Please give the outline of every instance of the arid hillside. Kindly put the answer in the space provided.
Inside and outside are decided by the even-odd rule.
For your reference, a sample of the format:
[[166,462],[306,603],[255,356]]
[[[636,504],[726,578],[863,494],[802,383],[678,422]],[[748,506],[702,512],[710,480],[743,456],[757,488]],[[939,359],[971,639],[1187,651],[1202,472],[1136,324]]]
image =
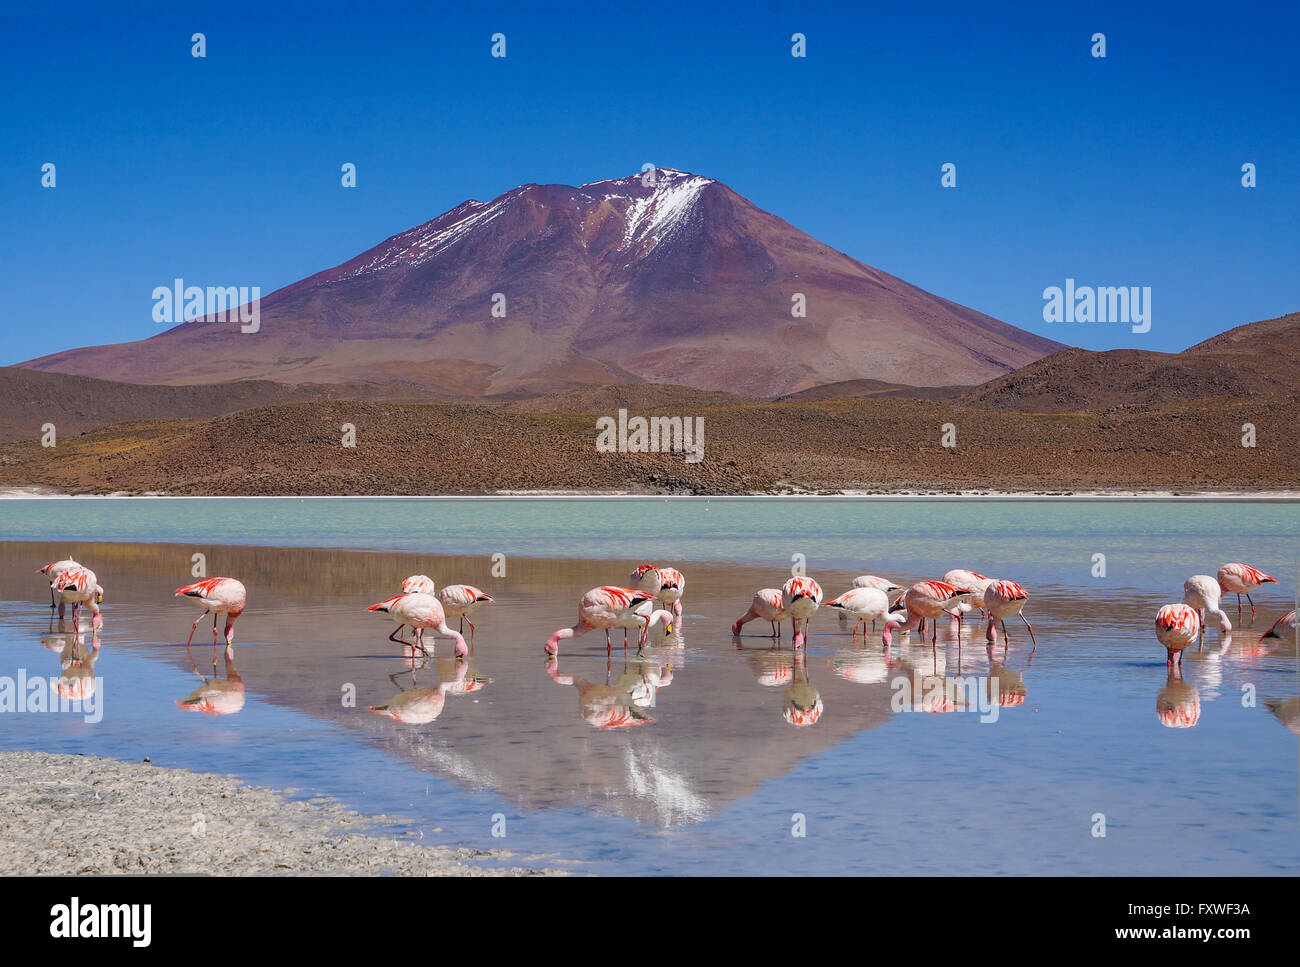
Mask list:
[[[280,404],[204,420],[135,423],[98,430],[45,449],[34,441],[0,445],[0,487],[38,486],[62,491],[197,494],[467,494],[543,490],[724,494],[797,491],[954,492],[979,490],[1044,492],[1123,491],[1294,490],[1300,480],[1300,399],[1292,396],[1241,400],[1230,398],[1142,406],[1091,414],[1021,414],[932,401],[873,399],[797,404],[734,402],[669,412],[704,419],[704,460],[690,464],[681,453],[597,453],[595,420],[612,412],[522,412],[517,405],[380,403],[332,401]],[[1257,446],[1240,445],[1242,423],[1256,424]],[[356,427],[356,447],[342,446],[344,423]],[[941,446],[942,427],[955,427],[956,447]]]

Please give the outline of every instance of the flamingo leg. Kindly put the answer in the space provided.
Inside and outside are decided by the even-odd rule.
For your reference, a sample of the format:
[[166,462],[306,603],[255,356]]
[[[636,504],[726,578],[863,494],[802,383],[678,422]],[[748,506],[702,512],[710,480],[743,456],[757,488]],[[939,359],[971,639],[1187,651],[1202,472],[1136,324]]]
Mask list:
[[471,630],[471,641],[472,643],[474,638],[475,632],[475,627],[472,621],[465,616],[462,620],[466,623],[468,623]]
[[388,640],[401,644],[406,644],[408,643],[405,639],[397,637],[406,626],[398,624],[394,629],[392,633],[388,636]]
[[1255,619],[1256,615],[1256,609],[1252,598],[1248,592],[1246,595],[1247,600],[1250,604],[1252,615],[1252,623]]
[[185,647],[189,648],[198,625],[207,614],[206,609],[193,623],[191,633],[188,640]]
[[1032,626],[1022,612],[1021,616],[1031,636],[1035,649],[1036,647],[1036,637],[1033,631]]
[[213,637],[213,657],[214,675],[217,661],[217,624],[218,616],[216,612],[213,612],[213,623],[212,627]]
[[1242,611],[1241,594],[1237,592],[1238,607],[1239,621],[1242,617]]

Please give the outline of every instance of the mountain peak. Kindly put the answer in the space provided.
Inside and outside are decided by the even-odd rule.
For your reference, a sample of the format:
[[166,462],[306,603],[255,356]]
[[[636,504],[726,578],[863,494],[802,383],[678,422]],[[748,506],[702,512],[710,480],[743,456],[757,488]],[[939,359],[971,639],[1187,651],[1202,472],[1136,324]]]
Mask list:
[[[712,179],[669,166],[577,186],[525,183],[488,201],[469,200],[350,259],[264,297],[256,338],[195,319],[140,343],[72,351],[30,362],[34,368],[147,381],[199,382],[224,379],[228,373],[287,382],[408,381],[466,395],[528,392],[616,382],[666,382],[766,396],[794,392],[823,383],[868,379],[929,385],[983,382],[1062,347],[937,297],[829,248]],[[795,316],[792,306],[806,306],[806,316]]]

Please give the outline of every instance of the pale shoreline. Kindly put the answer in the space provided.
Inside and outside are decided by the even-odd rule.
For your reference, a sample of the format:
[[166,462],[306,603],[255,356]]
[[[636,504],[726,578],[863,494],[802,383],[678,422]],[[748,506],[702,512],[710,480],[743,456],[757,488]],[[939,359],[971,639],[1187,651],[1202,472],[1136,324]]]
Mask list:
[[[365,834],[393,817],[361,815],[330,799],[294,800],[285,792],[250,786],[235,777],[87,756],[27,751],[0,752],[0,766],[7,779],[0,789],[0,875],[92,875],[117,874],[497,876],[567,875],[569,871],[541,863],[562,862],[552,857],[522,857],[505,850],[483,850],[424,844],[411,834],[398,839]],[[530,863],[528,867],[504,865],[510,861]]]
[[545,498],[567,500],[589,499],[730,500],[781,499],[944,501],[954,500],[987,501],[1029,500],[1066,502],[1073,501],[1269,501],[1284,502],[1300,500],[1300,490],[1273,490],[1253,492],[1236,490],[1207,491],[1157,490],[1071,490],[1067,489],[1012,491],[977,490],[967,491],[906,491],[886,492],[859,490],[820,492],[798,490],[736,494],[698,494],[641,492],[625,490],[607,491],[533,490],[495,492],[479,494],[349,494],[174,495],[163,492],[136,493],[76,494],[33,486],[0,488],[0,501],[26,499],[239,500],[281,499],[290,500],[497,500]]

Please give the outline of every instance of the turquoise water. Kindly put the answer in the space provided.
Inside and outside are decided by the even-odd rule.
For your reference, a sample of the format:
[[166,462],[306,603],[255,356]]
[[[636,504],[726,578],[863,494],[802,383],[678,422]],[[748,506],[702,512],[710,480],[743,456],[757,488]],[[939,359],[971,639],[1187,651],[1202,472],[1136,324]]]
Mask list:
[[[59,657],[40,645],[50,632],[47,593],[32,569],[71,550],[96,568],[106,589],[104,645],[94,669],[103,678],[105,716],[93,725],[74,715],[0,715],[0,747],[79,752],[236,774],[253,783],[331,795],[362,811],[399,817],[382,833],[568,858],[601,873],[1294,873],[1300,870],[1300,744],[1271,708],[1300,693],[1295,645],[1258,637],[1292,602],[1300,512],[1297,503],[786,500],[77,499],[0,501],[0,675],[59,673]],[[864,646],[819,613],[802,671],[825,705],[817,724],[797,729],[781,717],[794,654],[757,636],[734,641],[727,630],[755,587],[781,584],[798,554],[831,594],[866,570],[909,583],[960,566],[1018,580],[1029,589],[1037,650],[1014,623],[1008,653],[986,652],[982,636],[895,648],[886,662],[877,634]],[[571,617],[576,596],[596,583],[619,583],[644,559],[677,565],[689,576],[681,641],[638,662],[590,634],[562,650],[558,672],[601,682],[629,674],[659,676],[651,725],[601,732],[581,719],[577,691],[551,679],[540,643]],[[363,709],[408,685],[385,623],[364,611],[415,566],[438,579],[481,582],[499,601],[479,614],[474,670],[492,681],[479,693],[449,695],[442,715],[423,726],[393,723]],[[170,597],[196,548],[249,583],[250,605],[235,638],[248,701],[236,715],[202,717],[174,706],[199,682],[183,646],[193,616]],[[1186,655],[1182,683],[1171,683],[1150,625],[1156,607],[1179,598],[1184,577],[1242,559],[1280,578],[1254,596],[1260,617]],[[1021,682],[1026,700],[985,723],[976,714],[917,714],[892,709],[891,677],[916,670]],[[1167,729],[1156,711],[1174,704],[1195,727]],[[436,663],[419,672],[424,687],[451,673]],[[359,708],[339,704],[340,684],[355,685]],[[509,577],[489,576],[494,554],[510,562]],[[505,840],[490,835],[495,815],[509,820]],[[207,651],[195,648],[198,672],[211,674]],[[1093,836],[1097,813],[1105,816],[1107,836]]]

